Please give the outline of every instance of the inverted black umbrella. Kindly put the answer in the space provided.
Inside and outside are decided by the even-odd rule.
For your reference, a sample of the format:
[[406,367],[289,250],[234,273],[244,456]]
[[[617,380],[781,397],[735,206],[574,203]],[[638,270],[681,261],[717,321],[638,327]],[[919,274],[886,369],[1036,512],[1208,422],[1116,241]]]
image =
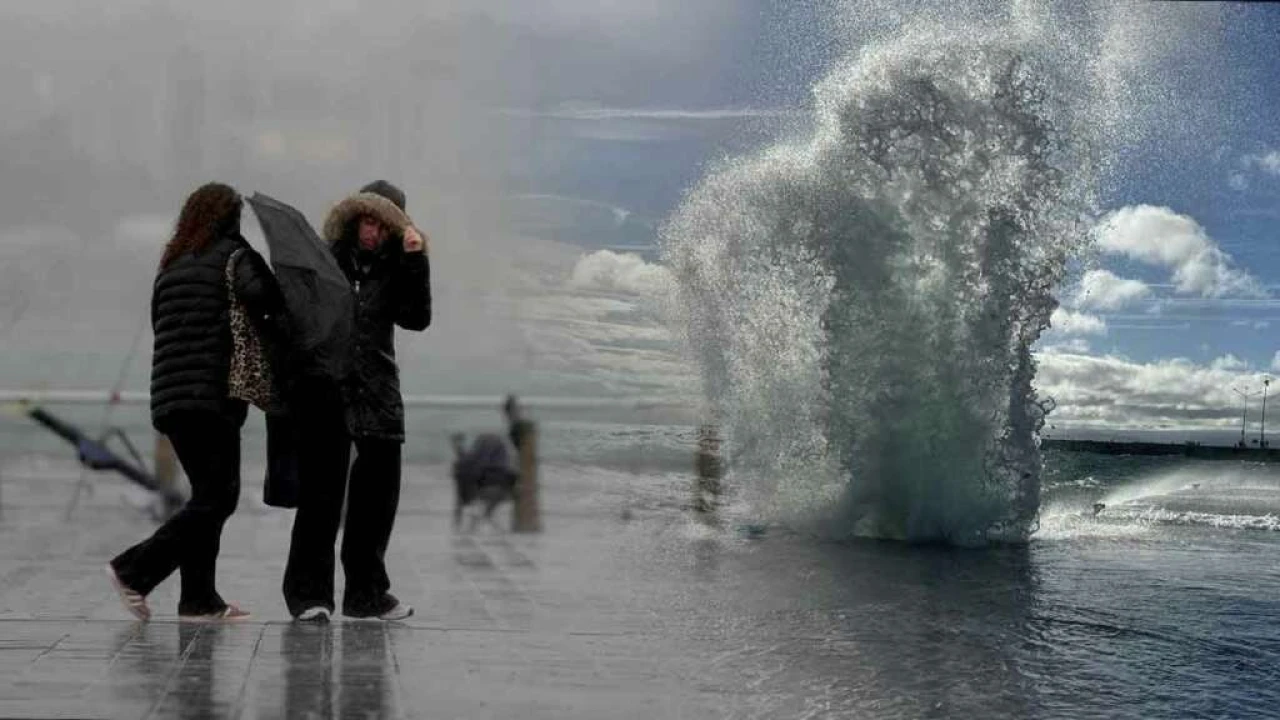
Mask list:
[[[157,494],[164,500],[167,513],[171,513],[186,501],[179,491],[163,484],[151,473],[144,469],[145,465],[136,449],[122,430],[117,428],[110,431],[99,441],[91,438],[79,428],[57,417],[43,407],[33,406],[26,409],[28,416],[77,448],[79,461],[87,468],[97,471],[115,471],[140,486]],[[123,458],[106,445],[110,437],[118,437],[124,444],[132,458],[132,462]]]
[[319,373],[334,380],[341,380],[347,373],[354,318],[354,298],[347,280],[334,257],[301,212],[283,202],[256,192],[248,201],[259,219],[269,250],[270,260],[290,313],[295,345],[306,362],[306,371]]

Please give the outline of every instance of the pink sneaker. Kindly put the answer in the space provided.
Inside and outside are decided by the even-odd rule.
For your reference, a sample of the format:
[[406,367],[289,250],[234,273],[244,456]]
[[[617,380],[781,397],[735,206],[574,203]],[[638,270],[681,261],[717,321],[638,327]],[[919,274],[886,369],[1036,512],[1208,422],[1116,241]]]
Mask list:
[[228,603],[221,611],[206,614],[194,615],[187,615],[179,614],[179,620],[183,622],[234,622],[246,620],[251,617],[251,613],[233,604]]
[[118,576],[112,565],[107,563],[105,570],[115,590],[126,610],[139,619],[145,621],[149,620],[151,613],[144,596],[124,585]]

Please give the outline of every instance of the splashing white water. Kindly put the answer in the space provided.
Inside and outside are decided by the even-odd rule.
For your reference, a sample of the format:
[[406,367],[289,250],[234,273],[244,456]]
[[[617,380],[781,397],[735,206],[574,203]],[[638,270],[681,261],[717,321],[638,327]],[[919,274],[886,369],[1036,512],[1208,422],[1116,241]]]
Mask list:
[[675,324],[700,365],[710,413],[728,434],[733,482],[767,511],[820,518],[827,529],[846,534],[971,544],[993,539],[1021,541],[1033,530],[1039,506],[1040,457],[1036,440],[1047,406],[1032,389],[1034,363],[1030,350],[1057,305],[1052,293],[1087,240],[1082,221],[1095,212],[1093,196],[1108,138],[1136,123],[1126,78],[1140,64],[1131,52],[1108,62],[1118,33],[1090,25],[1063,27],[1034,4],[1016,4],[999,24],[950,20],[894,29],[830,73],[815,89],[814,127],[804,137],[725,164],[694,189],[663,231],[664,258],[676,277]]

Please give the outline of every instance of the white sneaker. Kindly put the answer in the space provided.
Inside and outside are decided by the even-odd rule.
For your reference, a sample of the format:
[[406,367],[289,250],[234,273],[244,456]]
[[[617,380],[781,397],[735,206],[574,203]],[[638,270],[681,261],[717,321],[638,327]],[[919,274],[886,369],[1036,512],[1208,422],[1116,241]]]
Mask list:
[[410,605],[398,601],[392,608],[378,616],[379,619],[386,621],[397,621],[406,619],[414,614],[414,608]]
[[295,617],[295,621],[305,623],[325,624],[329,623],[331,615],[331,611],[327,608],[323,606],[314,606],[305,609]]
[[393,595],[386,593],[379,604],[388,608],[380,612],[373,610],[352,611],[345,608],[343,613],[345,617],[358,620],[372,620],[395,621],[403,620],[413,615],[414,611],[413,607],[401,602]]

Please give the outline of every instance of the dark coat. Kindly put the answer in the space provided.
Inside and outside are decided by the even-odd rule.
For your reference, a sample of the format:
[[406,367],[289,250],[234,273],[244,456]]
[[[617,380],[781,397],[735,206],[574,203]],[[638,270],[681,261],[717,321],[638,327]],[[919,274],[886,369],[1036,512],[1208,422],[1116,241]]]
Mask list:
[[283,299],[265,260],[238,234],[224,234],[199,253],[179,256],[157,274],[153,288],[151,315],[154,337],[150,397],[153,427],[166,433],[176,417],[187,412],[213,413],[238,426],[243,423],[248,409],[245,402],[229,397],[228,380],[232,348],[229,301],[224,275],[227,262],[235,249],[244,248],[235,266],[233,288],[257,326],[266,331],[284,310]]
[[[403,249],[403,235],[395,230],[367,263],[359,261],[356,254],[355,221],[361,213],[379,214],[383,205],[363,193],[343,202],[325,226],[336,261],[352,285],[356,298],[356,319],[352,345],[351,370],[342,388],[348,431],[354,436],[404,441],[404,412],[394,345],[394,326],[421,332],[430,325],[432,313],[428,258],[425,252],[406,253]],[[389,216],[383,223],[394,229],[397,222]]]
[[514,461],[513,449],[502,436],[492,433],[484,433],[476,437],[470,449],[459,448],[452,469],[456,492],[455,523],[460,522],[462,507],[482,497],[487,498],[486,516],[490,515],[498,503],[511,496],[519,477]]
[[501,477],[513,477],[517,474],[513,450],[503,437],[494,433],[482,433],[475,438],[470,449],[456,458],[452,470],[455,477],[460,483],[464,481],[478,486],[490,481],[496,481]]

